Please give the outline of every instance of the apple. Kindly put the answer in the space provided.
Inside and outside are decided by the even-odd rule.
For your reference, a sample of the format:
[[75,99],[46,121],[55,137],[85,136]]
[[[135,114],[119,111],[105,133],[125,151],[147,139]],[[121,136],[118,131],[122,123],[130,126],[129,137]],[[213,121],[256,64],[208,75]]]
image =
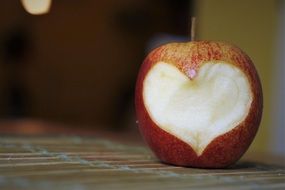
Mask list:
[[250,58],[242,50],[235,46],[224,42],[202,41],[193,41],[184,43],[170,43],[159,47],[150,52],[144,61],[139,72],[136,85],[135,101],[138,123],[141,134],[156,156],[163,162],[174,165],[204,168],[223,168],[233,164],[245,153],[255,136],[261,120],[263,103],[262,89],[258,74]]

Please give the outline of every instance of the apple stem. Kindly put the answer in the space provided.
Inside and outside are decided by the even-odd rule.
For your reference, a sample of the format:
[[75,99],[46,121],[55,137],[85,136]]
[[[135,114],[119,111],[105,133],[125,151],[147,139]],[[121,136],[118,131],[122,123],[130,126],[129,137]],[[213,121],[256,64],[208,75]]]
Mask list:
[[194,41],[195,39],[196,24],[196,17],[191,17],[191,41]]

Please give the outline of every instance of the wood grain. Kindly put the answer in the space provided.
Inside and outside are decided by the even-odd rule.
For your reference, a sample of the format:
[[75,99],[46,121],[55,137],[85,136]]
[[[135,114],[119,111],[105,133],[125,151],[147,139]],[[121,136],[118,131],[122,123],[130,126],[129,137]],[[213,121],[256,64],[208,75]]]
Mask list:
[[153,157],[150,151],[145,146],[134,145],[103,138],[89,137],[66,136],[48,137],[17,137],[8,136],[0,138],[0,190],[27,189],[75,189],[73,190],[100,189],[186,189],[192,188],[195,189],[285,189],[285,167],[280,165],[266,164],[261,162],[247,161],[241,161],[235,165],[227,169],[217,169],[211,170],[177,167],[161,163]]

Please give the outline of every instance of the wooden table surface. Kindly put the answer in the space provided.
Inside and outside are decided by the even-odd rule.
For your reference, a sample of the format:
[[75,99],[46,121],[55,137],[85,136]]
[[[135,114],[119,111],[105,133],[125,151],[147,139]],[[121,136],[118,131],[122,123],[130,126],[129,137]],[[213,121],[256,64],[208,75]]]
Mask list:
[[60,189],[82,190],[91,189],[152,189],[156,190],[163,189],[245,189],[285,189],[285,174],[284,159],[270,156],[266,157],[262,156],[245,157],[235,165],[227,169],[201,169],[177,167],[160,163],[144,145],[125,143],[107,138],[97,137],[61,136],[36,136],[31,137],[15,136],[4,136],[0,137],[0,190],[27,189],[39,189],[43,190]]

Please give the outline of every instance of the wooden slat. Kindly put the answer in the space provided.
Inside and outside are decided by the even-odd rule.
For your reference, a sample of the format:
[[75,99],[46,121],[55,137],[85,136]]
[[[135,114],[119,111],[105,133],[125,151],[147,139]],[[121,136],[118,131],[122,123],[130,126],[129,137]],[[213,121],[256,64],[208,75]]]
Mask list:
[[242,161],[228,169],[217,169],[213,170],[178,167],[163,164],[158,161],[146,147],[142,146],[122,144],[116,141],[99,138],[75,137],[2,137],[0,140],[0,189],[77,189],[81,190],[90,189],[176,189],[187,189],[191,188],[200,189],[285,189],[285,167],[280,165],[276,165],[247,161]]

